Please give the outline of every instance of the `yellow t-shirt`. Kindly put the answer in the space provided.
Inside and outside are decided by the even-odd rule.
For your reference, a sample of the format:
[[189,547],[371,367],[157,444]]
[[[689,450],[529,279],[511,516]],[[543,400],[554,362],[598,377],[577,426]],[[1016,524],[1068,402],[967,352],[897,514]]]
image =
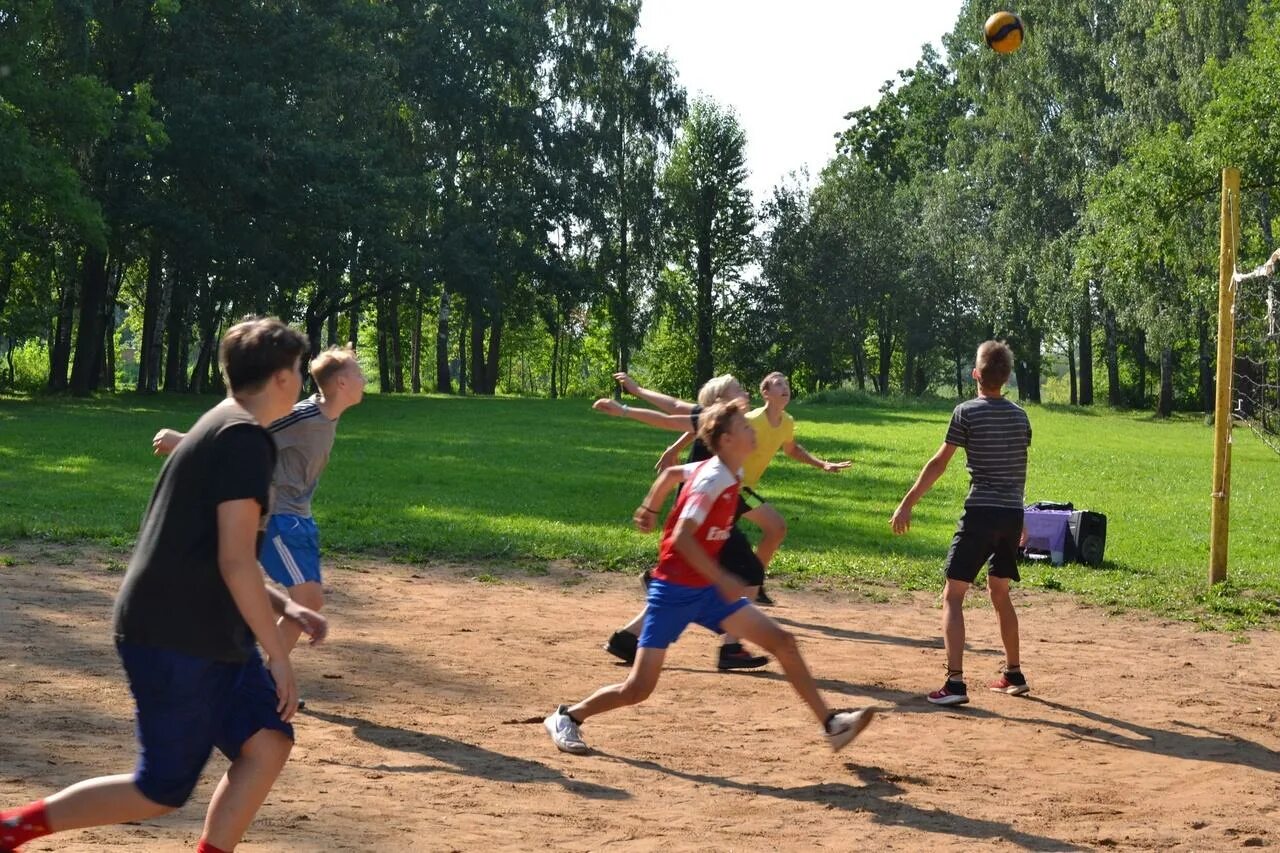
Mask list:
[[783,445],[794,440],[794,420],[790,414],[784,411],[777,427],[771,425],[767,416],[766,407],[762,406],[748,413],[745,417],[756,433],[756,449],[743,463],[743,484],[748,487],[755,487],[776,453]]

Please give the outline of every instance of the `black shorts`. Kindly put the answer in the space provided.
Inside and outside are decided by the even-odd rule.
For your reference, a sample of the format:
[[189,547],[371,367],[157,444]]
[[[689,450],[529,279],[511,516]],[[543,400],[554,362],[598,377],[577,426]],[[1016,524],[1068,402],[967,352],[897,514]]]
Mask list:
[[738,505],[735,516],[735,524],[744,515],[754,509],[768,502],[755,491],[747,487],[742,486],[739,491],[739,498]]
[[989,575],[1016,581],[1020,580],[1017,564],[1018,552],[1023,529],[1024,511],[1020,509],[978,506],[964,508],[946,560],[945,575],[949,579],[972,583],[984,565],[990,560]]
[[765,577],[764,566],[756,555],[748,538],[735,524],[730,530],[729,536],[720,552],[719,561],[723,568],[734,575],[748,586],[757,586],[763,584]]

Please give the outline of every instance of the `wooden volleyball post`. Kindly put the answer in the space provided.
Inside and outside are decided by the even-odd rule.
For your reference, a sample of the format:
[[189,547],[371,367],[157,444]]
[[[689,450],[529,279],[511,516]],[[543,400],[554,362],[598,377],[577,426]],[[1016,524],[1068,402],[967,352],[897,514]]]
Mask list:
[[1240,174],[1238,169],[1227,167],[1222,172],[1220,219],[1220,250],[1216,392],[1214,423],[1213,481],[1211,495],[1211,545],[1209,579],[1211,585],[1225,580],[1227,571],[1232,417],[1231,411],[1235,328],[1233,275],[1235,270],[1238,227]]

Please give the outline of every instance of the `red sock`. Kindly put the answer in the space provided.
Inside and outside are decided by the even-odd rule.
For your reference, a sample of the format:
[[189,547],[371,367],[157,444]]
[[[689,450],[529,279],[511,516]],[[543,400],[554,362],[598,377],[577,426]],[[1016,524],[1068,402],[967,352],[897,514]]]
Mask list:
[[225,851],[213,845],[207,841],[207,839],[202,838],[199,842],[195,853],[231,853],[231,851]]
[[0,851],[10,851],[31,840],[51,834],[52,830],[49,826],[44,801],[40,800],[20,808],[0,811]]

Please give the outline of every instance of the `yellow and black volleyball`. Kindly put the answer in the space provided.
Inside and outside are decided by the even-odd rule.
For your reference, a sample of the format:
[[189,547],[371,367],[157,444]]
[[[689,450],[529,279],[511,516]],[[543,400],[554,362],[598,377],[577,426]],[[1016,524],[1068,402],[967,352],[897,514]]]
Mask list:
[[984,26],[986,44],[998,53],[1007,54],[1016,51],[1022,44],[1024,33],[1023,23],[1019,16],[1011,12],[1001,11],[993,14],[988,18]]

